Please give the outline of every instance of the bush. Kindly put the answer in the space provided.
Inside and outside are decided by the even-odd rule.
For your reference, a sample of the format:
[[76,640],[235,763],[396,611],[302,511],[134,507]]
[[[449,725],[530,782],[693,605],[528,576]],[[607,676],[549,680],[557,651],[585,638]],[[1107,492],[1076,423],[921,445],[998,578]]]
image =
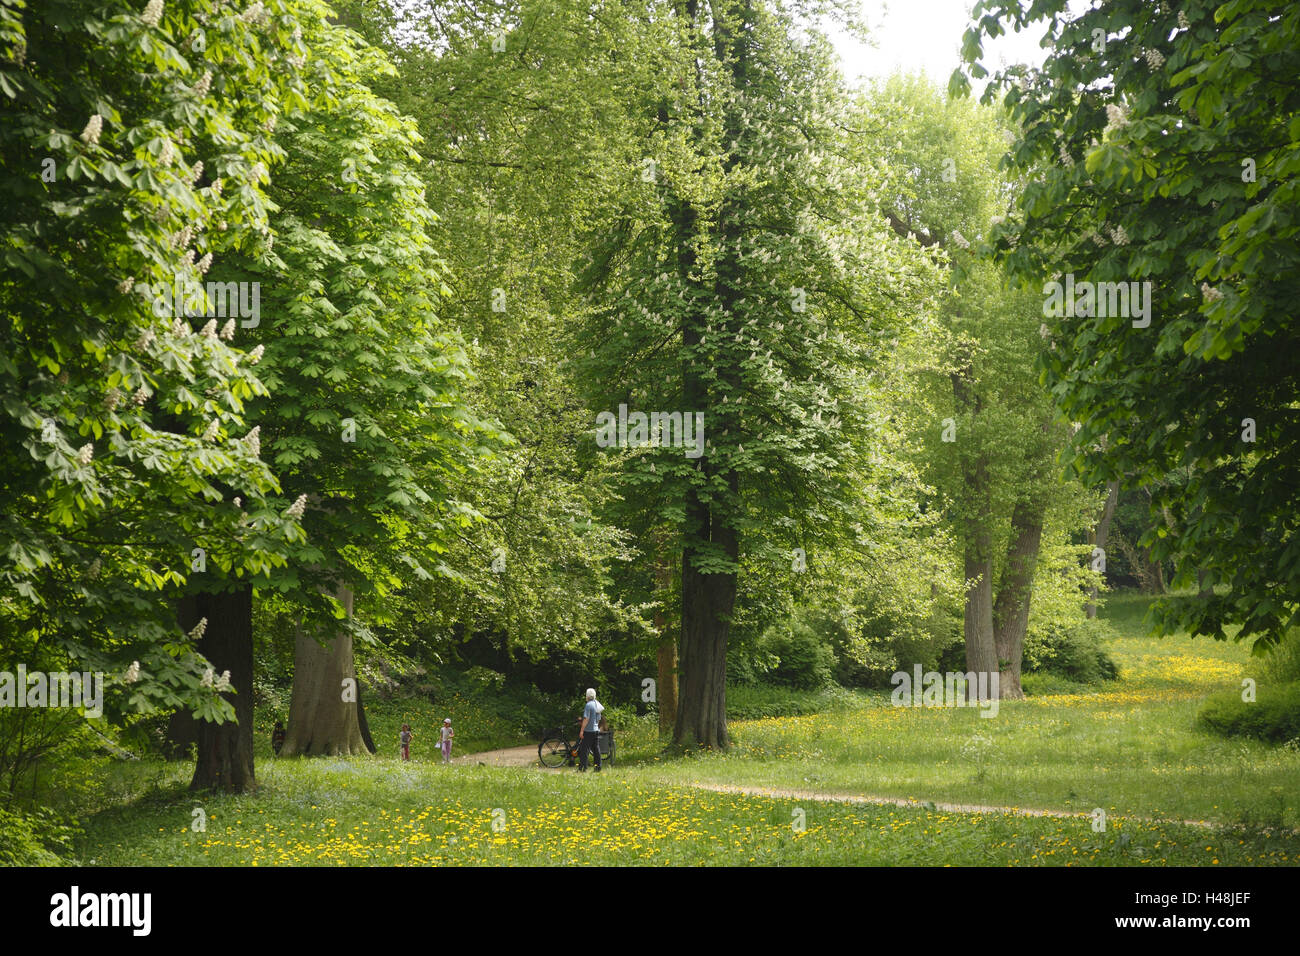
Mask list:
[[1283,638],[1280,644],[1271,650],[1265,657],[1261,677],[1273,683],[1287,683],[1300,680],[1300,629],[1291,629]]
[[766,685],[729,685],[727,689],[726,709],[728,720],[748,720],[817,714],[839,709],[857,709],[873,705],[872,699],[864,694],[834,686],[815,691],[800,691],[785,687]]
[[1048,672],[1078,683],[1090,684],[1119,679],[1118,668],[1102,644],[1113,635],[1110,627],[1102,620],[1082,618],[1068,623],[1053,621],[1044,626],[1030,627],[1025,640],[1022,667],[1024,673]]
[[833,684],[836,659],[829,637],[819,630],[808,614],[796,613],[790,620],[769,626],[760,637],[753,658],[753,670],[763,669],[763,678],[767,683],[807,690],[823,688]]
[[1243,701],[1239,690],[1228,691],[1208,697],[1198,713],[1199,726],[1223,736],[1240,736],[1258,739],[1272,743],[1282,743],[1300,739],[1300,681],[1290,683],[1259,686],[1257,699],[1252,702]]
[[0,806],[0,867],[25,866],[62,866],[68,863],[61,854],[69,854],[75,830],[53,811],[42,807],[26,811]]

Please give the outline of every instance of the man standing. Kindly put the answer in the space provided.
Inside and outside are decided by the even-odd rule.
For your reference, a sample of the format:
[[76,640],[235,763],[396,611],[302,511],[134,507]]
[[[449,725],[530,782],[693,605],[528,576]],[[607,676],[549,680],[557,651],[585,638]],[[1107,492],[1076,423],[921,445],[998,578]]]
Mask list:
[[594,754],[595,772],[601,772],[601,757],[599,749],[599,725],[603,707],[596,699],[596,691],[590,687],[586,691],[586,702],[580,728],[581,735],[579,749],[579,770],[584,773],[587,768],[587,756],[589,751]]

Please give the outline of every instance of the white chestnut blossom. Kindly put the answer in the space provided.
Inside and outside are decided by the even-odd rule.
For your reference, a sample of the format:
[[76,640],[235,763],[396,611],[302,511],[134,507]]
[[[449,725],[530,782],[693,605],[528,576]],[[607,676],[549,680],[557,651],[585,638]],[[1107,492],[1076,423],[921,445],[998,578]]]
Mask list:
[[134,660],[127,669],[123,677],[123,682],[129,684],[138,682],[140,678],[140,664],[138,660]]
[[161,20],[164,5],[162,0],[150,0],[141,15],[141,19],[147,26],[156,28],[159,24]]
[[1106,109],[1108,120],[1106,130],[1108,132],[1121,129],[1128,124],[1128,119],[1126,110],[1121,104],[1107,104]]
[[89,465],[93,459],[94,449],[93,443],[88,443],[79,448],[77,459],[79,463],[84,466]]
[[80,136],[83,142],[89,145],[93,146],[98,144],[102,130],[103,122],[102,116],[98,114],[94,114],[89,119]]

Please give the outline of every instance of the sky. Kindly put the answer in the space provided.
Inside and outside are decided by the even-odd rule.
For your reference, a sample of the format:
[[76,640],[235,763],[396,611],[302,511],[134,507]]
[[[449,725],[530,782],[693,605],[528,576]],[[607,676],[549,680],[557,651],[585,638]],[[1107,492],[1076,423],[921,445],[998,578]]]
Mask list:
[[[960,65],[960,48],[962,37],[969,24],[969,8],[974,0],[858,0],[863,19],[869,26],[874,46],[866,45],[843,33],[835,32],[831,37],[842,60],[842,69],[848,79],[885,77],[898,70],[913,72],[923,71],[940,86],[945,86],[952,71]],[[1023,62],[1040,64],[1046,52],[1037,45],[1044,29],[1040,26],[1018,34],[1013,33],[985,42],[984,64],[994,73],[1002,57],[1009,63]]]

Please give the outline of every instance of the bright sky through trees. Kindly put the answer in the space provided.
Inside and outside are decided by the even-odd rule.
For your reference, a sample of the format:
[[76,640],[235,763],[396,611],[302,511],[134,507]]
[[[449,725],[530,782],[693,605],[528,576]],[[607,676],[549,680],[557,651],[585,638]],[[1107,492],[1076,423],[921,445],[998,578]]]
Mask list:
[[[897,71],[912,72],[924,71],[931,80],[943,85],[960,62],[960,47],[963,34],[970,22],[970,0],[858,0],[860,15],[869,28],[873,45],[866,44],[843,31],[835,30],[830,34],[842,62],[843,74],[852,81],[860,77],[883,78]],[[1008,63],[1022,62],[1041,63],[1045,52],[1038,45],[1042,28],[997,38],[986,47],[989,64],[997,64],[1001,56]]]

